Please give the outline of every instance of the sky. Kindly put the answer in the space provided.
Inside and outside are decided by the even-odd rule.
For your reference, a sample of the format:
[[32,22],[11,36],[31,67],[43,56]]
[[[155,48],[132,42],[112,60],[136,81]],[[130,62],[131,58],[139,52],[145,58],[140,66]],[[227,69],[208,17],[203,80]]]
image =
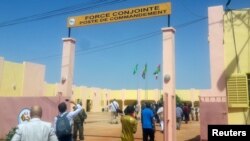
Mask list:
[[[158,80],[156,80],[153,74],[159,64],[162,65],[162,34],[161,29],[167,26],[167,16],[151,17],[151,18],[120,22],[87,26],[75,28],[71,29],[71,37],[76,40],[76,51],[74,73],[74,85],[80,86],[95,87],[111,89],[157,89],[162,88],[162,72],[160,72]],[[83,15],[135,7],[144,6],[166,2],[170,0],[21,0],[1,0],[0,5],[0,56],[9,61],[20,63],[25,62],[31,62],[45,65],[46,69],[45,76],[45,81],[49,83],[58,83],[60,80],[62,53],[63,44],[62,39],[68,36],[67,21],[67,17],[74,16]],[[176,89],[210,89],[210,69],[209,58],[208,27],[207,12],[209,6],[225,5],[228,0],[171,0],[172,10],[170,25],[176,29],[175,40],[175,51]],[[228,8],[238,9],[250,7],[250,0],[232,0]],[[145,63],[147,66],[147,72],[146,79],[141,78]],[[133,75],[133,70],[138,63],[138,70],[137,74]]]

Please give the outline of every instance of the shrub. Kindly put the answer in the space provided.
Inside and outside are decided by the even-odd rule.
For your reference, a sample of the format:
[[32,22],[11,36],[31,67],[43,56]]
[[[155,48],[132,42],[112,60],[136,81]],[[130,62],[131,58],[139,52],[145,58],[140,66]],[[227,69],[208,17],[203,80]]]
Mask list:
[[11,140],[14,135],[17,128],[18,127],[15,127],[11,129],[6,136],[6,141],[11,141]]

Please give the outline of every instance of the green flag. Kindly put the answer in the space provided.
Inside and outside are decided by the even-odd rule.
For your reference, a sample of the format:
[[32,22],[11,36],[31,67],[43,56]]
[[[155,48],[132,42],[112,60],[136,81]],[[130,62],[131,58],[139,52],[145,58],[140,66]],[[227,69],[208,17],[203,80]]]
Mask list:
[[133,75],[135,75],[137,72],[138,68],[138,64],[137,63],[133,71]]
[[147,68],[147,64],[146,63],[142,74],[142,78],[145,79],[146,77]]
[[152,74],[154,74],[156,79],[158,78],[158,74],[160,73],[160,64],[159,64],[156,69],[154,73]]

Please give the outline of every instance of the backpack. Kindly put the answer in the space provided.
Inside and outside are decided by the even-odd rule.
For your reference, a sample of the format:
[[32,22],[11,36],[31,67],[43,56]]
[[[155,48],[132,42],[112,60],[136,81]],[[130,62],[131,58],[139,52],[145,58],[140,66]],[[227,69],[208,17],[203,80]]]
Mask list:
[[84,121],[85,121],[86,118],[87,120],[87,115],[84,109],[83,108],[80,114],[81,114],[81,120]]
[[70,135],[71,134],[71,130],[70,121],[68,120],[67,115],[69,113],[67,113],[62,116],[62,117],[58,115],[57,117],[56,128],[56,134],[58,138],[62,137],[66,135]]

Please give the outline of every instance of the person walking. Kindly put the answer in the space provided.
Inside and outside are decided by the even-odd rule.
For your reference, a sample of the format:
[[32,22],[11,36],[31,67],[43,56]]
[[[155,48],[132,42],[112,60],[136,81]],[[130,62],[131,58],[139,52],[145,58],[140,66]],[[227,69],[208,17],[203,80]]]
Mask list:
[[73,118],[77,116],[82,110],[82,108],[80,104],[76,104],[74,101],[66,99],[66,101],[75,105],[76,106],[76,110],[75,111],[67,112],[67,106],[65,102],[63,102],[58,105],[59,115],[55,117],[54,122],[54,126],[56,133],[57,136],[59,141],[71,141],[72,139],[72,130]]
[[161,131],[163,134],[164,128],[164,119],[163,114],[164,116],[163,108],[163,104],[161,103],[159,103],[159,109],[157,110],[157,114],[159,118],[160,122]]
[[132,134],[135,134],[137,130],[137,127],[138,123],[136,117],[135,117],[136,115],[134,106],[127,106],[125,110],[124,111],[125,115],[123,116],[121,116],[122,131],[121,138],[122,141],[134,141],[134,135]]
[[133,104],[135,111],[135,117],[138,121],[139,118],[140,106],[137,101]]
[[154,114],[150,106],[150,103],[146,103],[146,107],[143,110],[141,116],[141,120],[143,132],[143,141],[148,141],[148,138],[150,138],[150,140],[149,141],[154,141],[155,127],[154,118]]
[[190,107],[190,113],[192,121],[196,120],[194,118],[195,113],[194,108],[195,107]]
[[42,109],[40,106],[36,105],[37,106],[32,106],[30,112],[31,119],[29,122],[22,124],[18,125],[17,129],[11,141],[58,141],[57,136],[56,136],[52,127],[51,123],[47,122],[41,120],[42,114]]
[[196,121],[199,121],[199,107],[195,107],[195,113]]
[[182,119],[183,115],[183,111],[181,107],[178,105],[177,104],[176,111],[176,126],[177,130],[180,130]]
[[119,105],[117,101],[116,100],[115,98],[109,105],[109,107],[108,105],[110,112],[111,110],[111,124],[115,124],[113,123],[118,124],[118,118],[117,120],[118,115]]
[[183,112],[185,119],[185,123],[187,124],[189,120],[189,108],[187,104],[188,103],[184,103]]
[[[85,120],[87,117],[87,115],[84,109],[82,109],[80,113],[72,120],[74,120],[73,131],[73,141],[76,141],[77,139],[77,134],[79,131],[79,138],[80,140],[84,140],[84,124]],[[77,109],[74,105],[73,109],[74,107],[74,111]],[[81,103],[78,104],[82,105]]]

